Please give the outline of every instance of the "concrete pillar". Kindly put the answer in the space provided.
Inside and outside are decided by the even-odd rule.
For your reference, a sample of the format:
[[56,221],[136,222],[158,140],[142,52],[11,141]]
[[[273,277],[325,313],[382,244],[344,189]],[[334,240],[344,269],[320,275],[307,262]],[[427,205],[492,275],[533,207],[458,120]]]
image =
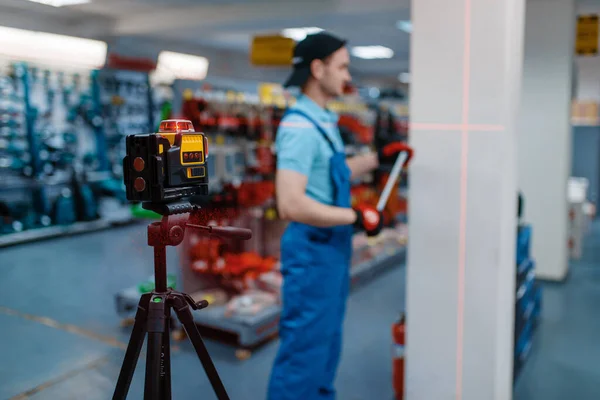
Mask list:
[[538,277],[551,280],[563,280],[568,272],[568,215],[567,184],[571,169],[571,121],[572,77],[574,57],[575,0],[527,0],[522,90],[522,96],[518,127],[518,184],[524,195],[525,203],[524,215],[526,221],[532,224],[533,230],[531,255],[536,261],[536,273]]
[[411,120],[410,141],[416,152],[410,168],[409,222],[410,226],[407,279],[406,400],[506,400],[512,398],[512,372],[514,323],[516,215],[517,195],[516,121],[520,88],[525,0],[419,0],[412,3],[411,84]]

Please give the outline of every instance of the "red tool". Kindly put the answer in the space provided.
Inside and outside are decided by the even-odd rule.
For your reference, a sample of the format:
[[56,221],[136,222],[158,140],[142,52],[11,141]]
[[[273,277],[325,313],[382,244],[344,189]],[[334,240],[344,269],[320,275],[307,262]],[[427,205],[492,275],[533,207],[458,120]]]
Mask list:
[[256,147],[255,152],[257,163],[255,167],[251,168],[253,173],[262,174],[272,174],[275,170],[275,158],[271,150],[271,146],[269,142],[263,141],[265,142],[259,142]]
[[341,127],[345,127],[349,130],[354,133],[360,143],[366,144],[373,142],[374,133],[373,128],[364,124],[356,117],[352,115],[344,114],[339,117],[338,125]]
[[275,186],[273,181],[259,181],[257,182],[243,182],[237,189],[237,196],[238,206],[247,207],[245,208],[263,205],[265,202],[274,197],[275,193]]
[[396,400],[402,400],[404,397],[404,362],[405,334],[405,315],[403,314],[398,322],[394,323],[392,327],[393,349],[394,349],[393,356],[393,386]]

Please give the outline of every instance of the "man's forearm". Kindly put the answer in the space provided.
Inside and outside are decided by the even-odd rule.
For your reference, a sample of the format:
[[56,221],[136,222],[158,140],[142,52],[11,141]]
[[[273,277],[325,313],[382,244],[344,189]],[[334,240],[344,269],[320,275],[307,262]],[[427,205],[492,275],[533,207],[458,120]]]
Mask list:
[[314,200],[306,195],[302,195],[292,199],[288,199],[286,203],[279,204],[279,213],[282,218],[303,223],[314,226],[321,227],[329,227],[353,224],[356,220],[356,213],[350,208],[346,208],[326,205]]
[[359,177],[376,169],[379,165],[378,158],[377,154],[373,152],[364,154],[354,156],[347,159],[347,164],[351,171],[352,180]]

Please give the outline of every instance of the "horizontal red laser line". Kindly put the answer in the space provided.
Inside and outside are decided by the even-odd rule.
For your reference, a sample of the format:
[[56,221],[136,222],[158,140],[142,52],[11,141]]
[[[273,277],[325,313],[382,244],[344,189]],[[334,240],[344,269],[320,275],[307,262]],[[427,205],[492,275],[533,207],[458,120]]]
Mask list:
[[501,131],[505,130],[505,127],[501,125],[489,125],[467,124],[438,124],[416,123],[410,123],[409,126],[411,130],[424,130],[447,131],[456,131],[460,132],[467,131]]

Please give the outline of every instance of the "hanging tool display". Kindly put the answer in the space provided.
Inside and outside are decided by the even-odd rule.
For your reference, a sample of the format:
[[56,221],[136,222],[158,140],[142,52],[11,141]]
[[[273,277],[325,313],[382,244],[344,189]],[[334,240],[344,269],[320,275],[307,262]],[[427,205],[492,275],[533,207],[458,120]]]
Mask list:
[[[101,77],[104,72],[94,71],[67,72],[59,69],[21,63],[7,63],[0,65],[0,174],[3,184],[0,190],[0,231],[5,234],[57,225],[68,226],[76,222],[92,221],[111,214],[115,206],[106,207],[107,201],[122,204],[126,202],[124,187],[120,178],[122,157],[118,153],[122,137],[105,139],[106,127],[119,126],[110,122],[121,114],[111,115],[107,118],[103,115],[102,96],[105,91]],[[139,93],[144,90],[149,93],[142,111],[146,120],[145,131],[152,111],[148,106],[151,101],[148,88],[142,80],[140,88],[133,85],[125,89],[131,99],[139,99]],[[39,237],[34,233],[17,240]]]
[[31,175],[31,156],[29,150],[29,144],[27,132],[27,114],[23,82],[21,78],[22,70],[11,65],[4,65],[0,71],[0,180],[2,184],[0,188],[0,234],[19,232],[35,224],[35,216],[32,211],[32,199],[30,193],[18,189],[27,187],[29,181],[26,177]]
[[157,129],[151,90],[148,73],[107,69],[102,71],[97,75],[98,85],[98,101],[102,110],[103,127],[107,148],[108,159],[114,176],[121,181],[122,177],[122,170],[121,161],[125,155],[125,135],[136,134],[144,132],[151,132]]
[[36,177],[37,184],[43,192],[46,210],[53,224],[60,225],[69,225],[77,221],[89,221],[99,218],[97,200],[86,181],[86,173],[98,170],[103,157],[97,157],[101,120],[95,109],[92,98],[93,82],[88,75],[79,73],[67,74],[60,71],[44,70],[32,67],[28,73],[29,103],[34,117],[29,120],[33,128],[35,140],[34,145],[37,146],[41,168]]

